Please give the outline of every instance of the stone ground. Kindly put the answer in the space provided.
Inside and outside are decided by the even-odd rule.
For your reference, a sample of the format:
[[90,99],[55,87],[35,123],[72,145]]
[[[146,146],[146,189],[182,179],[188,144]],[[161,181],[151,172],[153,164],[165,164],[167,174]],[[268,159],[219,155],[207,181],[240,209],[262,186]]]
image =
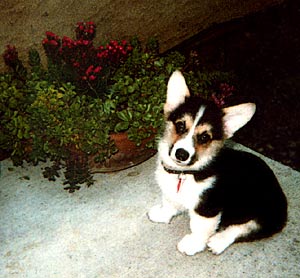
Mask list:
[[[40,167],[45,167],[46,165],[33,166],[26,164],[22,167],[13,167],[10,160],[1,161],[0,194],[0,277],[7,278],[115,278],[177,278],[181,277],[222,278],[300,278],[300,243],[299,239],[300,221],[300,182],[300,173],[270,159],[264,158],[276,174],[289,201],[289,217],[286,229],[271,238],[255,242],[234,244],[221,255],[215,256],[207,250],[192,257],[183,255],[176,250],[177,242],[189,231],[189,220],[186,214],[178,216],[169,224],[159,224],[150,222],[146,215],[149,208],[160,202],[160,193],[153,176],[157,158],[153,158],[135,167],[111,174],[95,174],[96,183],[89,188],[85,186],[71,195],[63,189],[62,178],[53,183],[43,178]],[[244,147],[236,145],[235,148],[244,149]]]

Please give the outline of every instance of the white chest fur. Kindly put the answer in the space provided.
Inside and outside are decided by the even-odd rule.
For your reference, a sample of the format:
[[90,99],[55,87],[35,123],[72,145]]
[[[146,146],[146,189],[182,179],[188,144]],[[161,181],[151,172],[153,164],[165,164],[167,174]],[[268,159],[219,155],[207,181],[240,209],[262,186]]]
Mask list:
[[[215,180],[215,177],[210,177],[200,182],[196,182],[193,175],[189,174],[183,176],[185,177],[179,177],[179,175],[166,172],[160,162],[158,162],[158,166],[156,172],[156,178],[159,185],[162,191],[163,197],[175,207],[180,210],[185,210],[183,209],[192,210],[197,206],[201,200],[201,196],[203,192],[212,186]],[[179,178],[182,178],[180,187],[179,191],[178,189]]]

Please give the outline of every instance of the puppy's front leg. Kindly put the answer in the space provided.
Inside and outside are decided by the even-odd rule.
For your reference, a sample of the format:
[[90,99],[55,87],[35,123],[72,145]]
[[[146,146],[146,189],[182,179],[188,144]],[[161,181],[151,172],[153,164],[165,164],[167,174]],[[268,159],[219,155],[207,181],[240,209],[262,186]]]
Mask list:
[[201,216],[194,211],[190,211],[190,225],[191,233],[184,236],[177,246],[178,250],[182,253],[189,255],[193,255],[204,250],[209,239],[215,232],[218,226],[220,219],[220,214],[214,217],[209,218]]
[[163,196],[163,200],[162,205],[157,205],[151,208],[149,212],[148,211],[148,216],[151,221],[156,222],[165,223],[169,223],[173,217],[180,213],[180,211],[170,202],[165,198]]

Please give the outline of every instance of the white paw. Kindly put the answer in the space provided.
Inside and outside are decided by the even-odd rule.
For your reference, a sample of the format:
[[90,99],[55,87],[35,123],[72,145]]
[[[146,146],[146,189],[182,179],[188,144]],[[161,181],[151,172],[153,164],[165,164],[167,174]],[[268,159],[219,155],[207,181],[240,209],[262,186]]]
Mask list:
[[206,246],[205,242],[201,242],[201,240],[192,234],[187,234],[187,235],[183,237],[181,241],[178,243],[177,248],[180,252],[190,256],[202,251],[206,248]]
[[213,254],[218,255],[220,254],[235,241],[227,237],[221,232],[219,233],[217,233],[211,237],[208,241],[207,245],[209,249]]
[[149,219],[154,222],[167,223],[169,223],[174,215],[176,215],[177,210],[173,210],[159,205],[156,205],[149,210],[148,215]]

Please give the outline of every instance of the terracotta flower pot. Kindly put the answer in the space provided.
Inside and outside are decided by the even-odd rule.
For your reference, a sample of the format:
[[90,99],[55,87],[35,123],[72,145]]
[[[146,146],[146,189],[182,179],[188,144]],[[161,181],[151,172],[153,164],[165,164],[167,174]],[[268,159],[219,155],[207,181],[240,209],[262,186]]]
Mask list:
[[127,133],[117,133],[111,135],[111,139],[114,140],[116,146],[119,151],[103,163],[95,163],[94,160],[95,156],[90,156],[88,160],[89,166],[93,173],[100,173],[117,171],[125,169],[136,165],[148,159],[154,155],[157,151],[154,149],[150,149],[146,147],[147,142],[154,138],[152,137],[148,138],[142,141],[142,143],[140,146],[136,146],[134,142],[130,141],[128,138]]

